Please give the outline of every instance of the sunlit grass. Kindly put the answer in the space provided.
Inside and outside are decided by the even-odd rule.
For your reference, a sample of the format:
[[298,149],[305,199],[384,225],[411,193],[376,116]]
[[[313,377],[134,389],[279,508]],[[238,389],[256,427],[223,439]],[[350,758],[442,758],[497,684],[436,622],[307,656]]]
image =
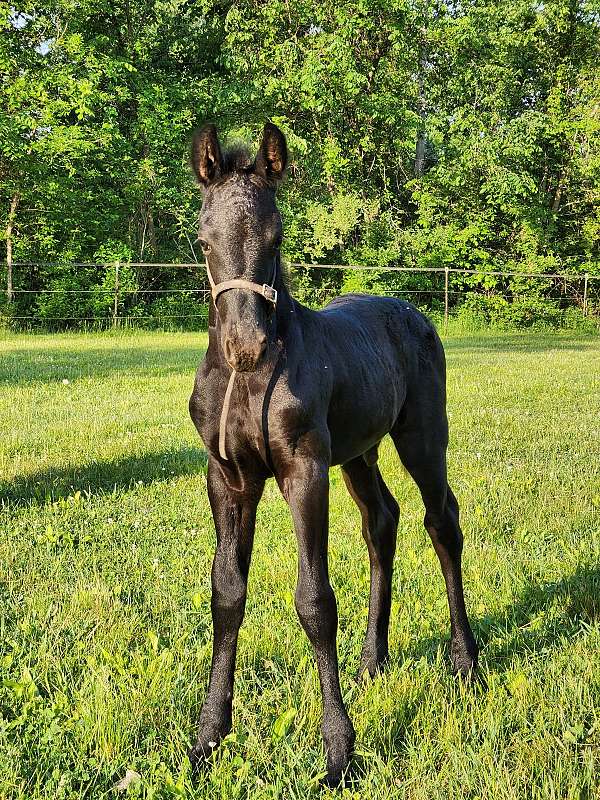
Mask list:
[[[205,454],[187,414],[187,400],[206,339],[203,334],[131,333],[116,335],[4,336],[0,341],[0,521],[0,798],[103,798],[130,768],[142,777],[129,785],[128,797],[302,798],[322,793],[317,784],[325,765],[320,739],[320,703],[316,671],[293,606],[297,551],[288,511],[271,481],[260,508],[246,619],[240,637],[233,734],[193,789],[185,755],[206,683],[211,646],[209,570],[215,540],[205,489]],[[362,687],[353,683],[367,616],[368,564],[358,516],[337,469],[332,471],[330,565],[340,613],[339,647],[343,689],[358,736],[354,773],[343,798],[597,798],[600,758],[600,339],[535,333],[454,337],[446,340],[451,431],[450,480],[460,501],[465,539],[465,582],[486,685],[466,690],[449,675],[446,648],[448,625],[445,593],[437,561],[423,529],[420,500],[387,441],[381,448],[381,467],[402,508],[391,629],[391,661],[387,674]]]

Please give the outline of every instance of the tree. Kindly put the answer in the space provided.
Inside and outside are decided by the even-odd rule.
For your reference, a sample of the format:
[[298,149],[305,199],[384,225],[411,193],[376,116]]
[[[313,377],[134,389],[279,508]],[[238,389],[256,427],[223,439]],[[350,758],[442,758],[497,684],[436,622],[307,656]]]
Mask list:
[[[208,120],[216,121],[223,136],[255,139],[267,118],[287,133],[294,162],[281,200],[286,226],[285,255],[292,261],[359,263],[382,268],[390,265],[466,267],[478,271],[474,278],[453,278],[456,287],[515,294],[533,290],[523,278],[506,285],[489,274],[499,270],[533,272],[598,271],[600,132],[600,7],[597,0],[554,0],[534,5],[528,0],[475,0],[447,5],[435,0],[364,0],[357,4],[240,0],[120,0],[106,5],[96,0],[52,0],[13,7],[0,3],[2,81],[0,85],[0,215],[8,259],[50,263],[13,277],[42,293],[18,303],[35,303],[39,313],[78,316],[98,308],[98,299],[51,297],[45,290],[80,286],[91,294],[109,290],[107,273],[72,266],[74,261],[194,261],[195,222],[200,200],[187,166],[187,143],[193,128]],[[301,280],[308,290],[321,287],[321,297],[339,288],[416,291],[427,287],[432,298],[439,289],[434,279],[376,272],[363,275],[322,271]],[[152,288],[188,285],[183,276],[155,273]],[[140,292],[135,303],[150,303],[143,291],[150,279],[146,273],[131,277]]]

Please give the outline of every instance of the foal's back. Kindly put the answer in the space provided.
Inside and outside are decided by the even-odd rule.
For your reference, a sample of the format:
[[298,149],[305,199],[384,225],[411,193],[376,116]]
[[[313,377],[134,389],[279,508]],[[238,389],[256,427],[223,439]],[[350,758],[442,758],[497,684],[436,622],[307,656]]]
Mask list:
[[335,299],[321,311],[311,315],[305,335],[307,355],[324,383],[331,390],[327,422],[331,434],[332,463],[341,463],[375,446],[397,423],[407,402],[425,402],[435,387],[437,397],[445,381],[445,365],[443,347],[431,322],[409,303],[397,298],[355,294],[349,294]]
[[334,298],[318,315],[337,340],[340,333],[347,332],[353,334],[358,340],[369,344],[371,348],[376,348],[382,359],[397,363],[400,354],[405,371],[417,366],[413,359],[443,362],[443,348],[432,322],[409,302],[400,298],[365,294],[348,294]]

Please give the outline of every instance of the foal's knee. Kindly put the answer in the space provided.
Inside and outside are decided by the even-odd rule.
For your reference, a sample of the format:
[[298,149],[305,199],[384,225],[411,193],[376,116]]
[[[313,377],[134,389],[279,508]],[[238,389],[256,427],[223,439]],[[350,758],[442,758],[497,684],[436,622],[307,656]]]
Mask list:
[[329,583],[319,588],[312,587],[308,588],[299,582],[295,595],[295,605],[299,619],[311,643],[316,644],[330,639],[335,636],[337,628],[337,607],[334,593]]
[[246,599],[247,585],[246,577],[242,573],[239,568],[230,566],[222,562],[217,555],[213,568],[212,579],[212,594],[211,605],[213,613],[224,614],[235,624],[240,624],[244,613]]

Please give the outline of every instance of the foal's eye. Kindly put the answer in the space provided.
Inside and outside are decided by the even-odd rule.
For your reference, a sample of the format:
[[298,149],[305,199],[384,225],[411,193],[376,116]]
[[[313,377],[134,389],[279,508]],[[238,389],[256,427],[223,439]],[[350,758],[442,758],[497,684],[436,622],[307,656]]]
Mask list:
[[279,235],[273,240],[273,247],[275,250],[279,250],[281,246],[282,242],[282,237],[283,236]]
[[202,239],[198,239],[198,241],[204,254],[208,254],[210,252],[211,248],[210,246],[206,241]]

